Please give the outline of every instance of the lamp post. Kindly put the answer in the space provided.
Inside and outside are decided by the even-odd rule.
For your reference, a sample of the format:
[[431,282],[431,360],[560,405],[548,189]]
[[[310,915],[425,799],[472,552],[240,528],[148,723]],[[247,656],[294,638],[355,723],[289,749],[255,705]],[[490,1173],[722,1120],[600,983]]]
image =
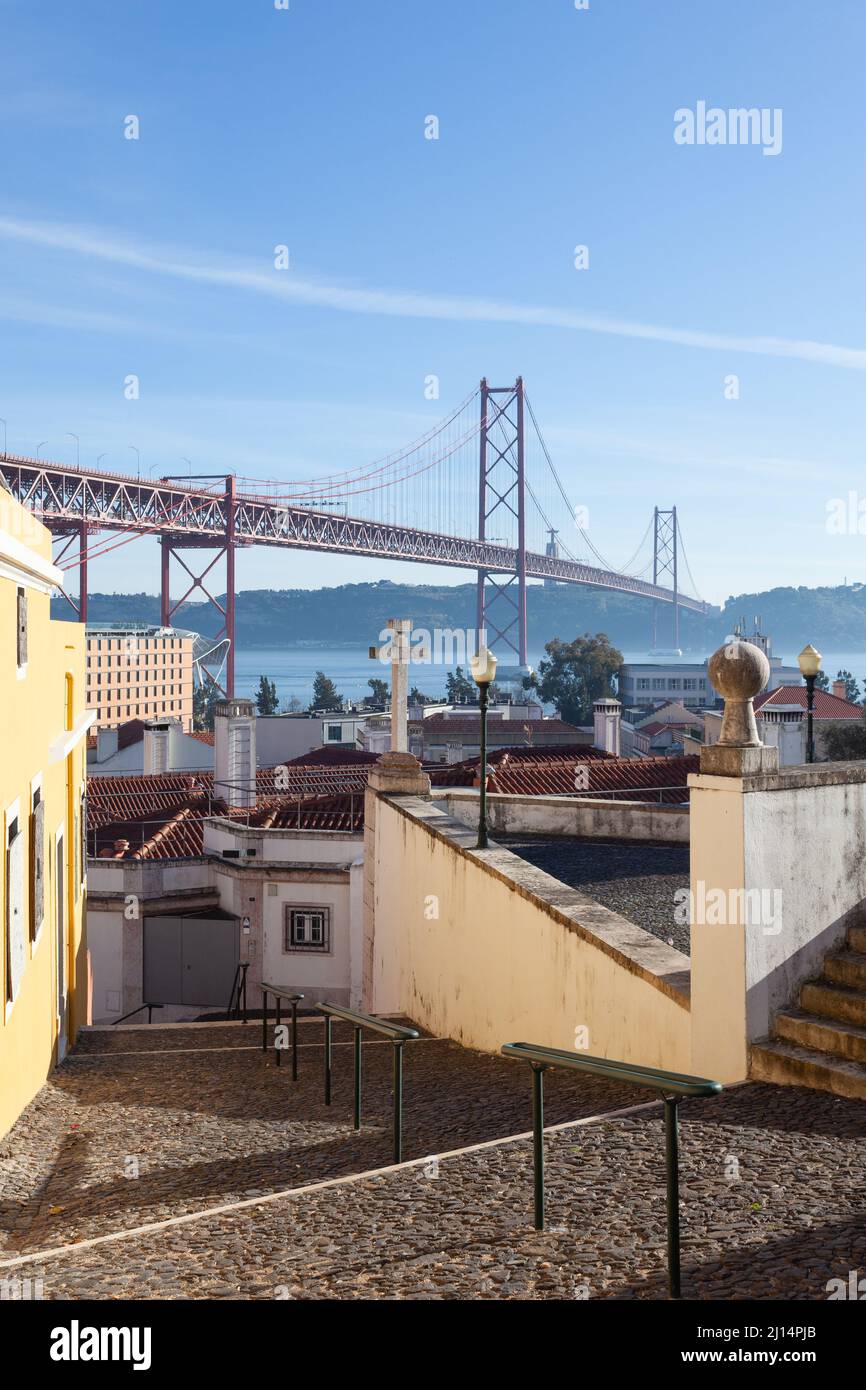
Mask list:
[[38,461],[40,458],[40,452],[41,448],[47,444],[47,441],[41,441],[36,447],[36,457]]
[[76,446],[76,467],[80,469],[80,440],[78,435],[73,432],[67,432],[67,435],[75,440]]
[[0,416],[0,423],[2,423],[4,432],[3,453],[4,459],[7,455],[7,421]]
[[807,644],[799,655],[798,660],[799,668],[806,684],[807,692],[807,764],[815,762],[814,753],[813,720],[815,680],[821,668],[821,655],[811,644]]
[[487,831],[487,717],[489,689],[495,678],[497,659],[487,648],[481,648],[470,660],[471,674],[479,690],[480,716],[480,777],[479,822],[477,848],[484,849],[488,846]]
[[140,450],[135,446],[127,446],[131,451],[136,453],[137,461],[137,469],[138,479],[140,482],[141,476],[141,457]]

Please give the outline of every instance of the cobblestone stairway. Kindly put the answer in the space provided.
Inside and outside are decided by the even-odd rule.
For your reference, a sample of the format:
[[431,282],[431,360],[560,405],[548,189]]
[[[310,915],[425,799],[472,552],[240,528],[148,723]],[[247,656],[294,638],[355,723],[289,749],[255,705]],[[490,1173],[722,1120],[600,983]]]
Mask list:
[[751,1047],[750,1078],[781,1084],[806,1086],[851,1098],[866,1099],[866,926],[849,927],[846,949],[826,957],[821,977],[801,986],[799,1007],[781,1011],[774,1020],[774,1039]]

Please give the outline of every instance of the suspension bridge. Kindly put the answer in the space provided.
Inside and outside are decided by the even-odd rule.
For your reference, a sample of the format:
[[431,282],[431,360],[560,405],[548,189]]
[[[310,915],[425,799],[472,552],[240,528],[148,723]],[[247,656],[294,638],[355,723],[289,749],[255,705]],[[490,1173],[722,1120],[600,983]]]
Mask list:
[[[450,415],[410,445],[364,467],[293,482],[231,474],[147,479],[8,454],[0,454],[0,482],[50,529],[59,547],[54,560],[64,572],[78,572],[78,587],[61,590],[82,622],[87,620],[88,562],[145,534],[158,537],[161,549],[161,623],[168,627],[184,602],[199,595],[218,610],[222,622],[213,647],[223,646],[218,668],[207,672],[230,697],[234,693],[235,611],[235,561],[237,548],[254,545],[322,551],[469,569],[477,573],[477,627],[494,649],[511,651],[521,666],[527,662],[527,580],[586,585],[638,595],[652,602],[654,647],[659,606],[670,606],[674,647],[679,645],[679,611],[705,612],[686,559],[676,508],[655,508],[637,550],[623,566],[610,565],[589,537],[585,510],[571,502],[542,435],[521,377],[510,386],[493,388],[486,379]],[[182,571],[180,597],[171,598],[172,563]],[[222,565],[224,593],[212,592]]]

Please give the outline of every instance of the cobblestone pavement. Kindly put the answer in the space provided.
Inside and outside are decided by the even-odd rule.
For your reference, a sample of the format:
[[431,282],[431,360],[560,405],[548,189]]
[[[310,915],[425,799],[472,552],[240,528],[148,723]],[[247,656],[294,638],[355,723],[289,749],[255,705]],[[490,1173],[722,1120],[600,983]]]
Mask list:
[[675,891],[689,888],[689,845],[649,844],[621,841],[594,841],[563,837],[496,835],[497,842],[536,867],[589,896],[687,955],[691,953],[689,927],[674,921]]
[[[530,1144],[522,1140],[287,1197],[21,1266],[20,1276],[43,1280],[45,1298],[390,1299],[657,1299],[666,1297],[663,1132],[659,1105],[634,1114],[561,1130],[546,1137],[548,1231],[533,1231]],[[866,1105],[800,1089],[754,1085],[727,1092],[715,1100],[684,1102],[681,1108],[681,1200],[684,1297],[701,1299],[827,1299],[827,1281],[866,1271],[866,1229],[862,1175],[866,1158]]]
[[[57,1245],[319,1180],[374,1169],[392,1161],[392,1046],[386,1041],[365,1041],[363,1057],[363,1130],[357,1135],[352,1129],[352,1029],[334,1024],[333,1104],[323,1105],[321,1020],[299,1023],[299,1082],[292,1083],[289,1052],[278,1069],[260,1050],[261,1023],[138,1028],[84,1033],[73,1055],[55,1072],[0,1145],[0,1251],[10,1254]],[[532,1124],[529,1068],[506,1059],[470,1051],[444,1040],[424,1039],[406,1045],[404,1056],[404,1155],[406,1159],[525,1131]],[[557,1072],[547,1086],[547,1123],[608,1111],[646,1098],[627,1086]]]

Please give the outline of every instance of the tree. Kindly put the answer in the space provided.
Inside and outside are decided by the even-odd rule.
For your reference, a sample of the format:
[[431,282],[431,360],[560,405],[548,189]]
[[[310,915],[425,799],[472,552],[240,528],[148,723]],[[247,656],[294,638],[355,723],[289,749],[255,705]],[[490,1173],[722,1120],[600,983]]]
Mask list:
[[377,678],[370,678],[367,683],[373,694],[364,698],[364,706],[377,708],[382,707],[387,705],[389,700],[389,687],[387,681]]
[[830,686],[829,678],[823,669],[818,671],[815,681],[815,687],[820,690],[827,692]]
[[212,680],[206,680],[203,684],[195,688],[193,698],[193,728],[198,731],[214,731],[214,705],[221,696],[221,692]]
[[421,692],[417,686],[413,685],[409,693],[408,700],[409,704],[426,704],[435,702],[432,697]]
[[449,703],[458,704],[475,703],[477,696],[477,690],[473,680],[465,675],[462,666],[458,665],[453,673],[449,672],[446,677],[446,696]]
[[258,714],[264,716],[276,714],[279,708],[279,702],[275,683],[269,680],[265,675],[261,675],[255,697]]
[[829,761],[866,760],[866,710],[860,720],[842,721],[830,724],[824,732],[823,737],[824,750]]
[[844,680],[845,684],[845,698],[853,703],[860,703],[860,692],[858,684],[856,680],[848,670],[840,670],[837,674],[837,680]]
[[334,710],[342,708],[342,699],[333,682],[321,671],[316,671],[313,686],[313,695],[310,710]]
[[612,645],[604,632],[593,637],[587,634],[568,643],[555,638],[546,644],[547,659],[540,661],[538,671],[530,681],[544,703],[555,705],[564,720],[579,725],[592,724],[593,705],[596,700],[614,693],[614,679],[624,660],[622,653]]

